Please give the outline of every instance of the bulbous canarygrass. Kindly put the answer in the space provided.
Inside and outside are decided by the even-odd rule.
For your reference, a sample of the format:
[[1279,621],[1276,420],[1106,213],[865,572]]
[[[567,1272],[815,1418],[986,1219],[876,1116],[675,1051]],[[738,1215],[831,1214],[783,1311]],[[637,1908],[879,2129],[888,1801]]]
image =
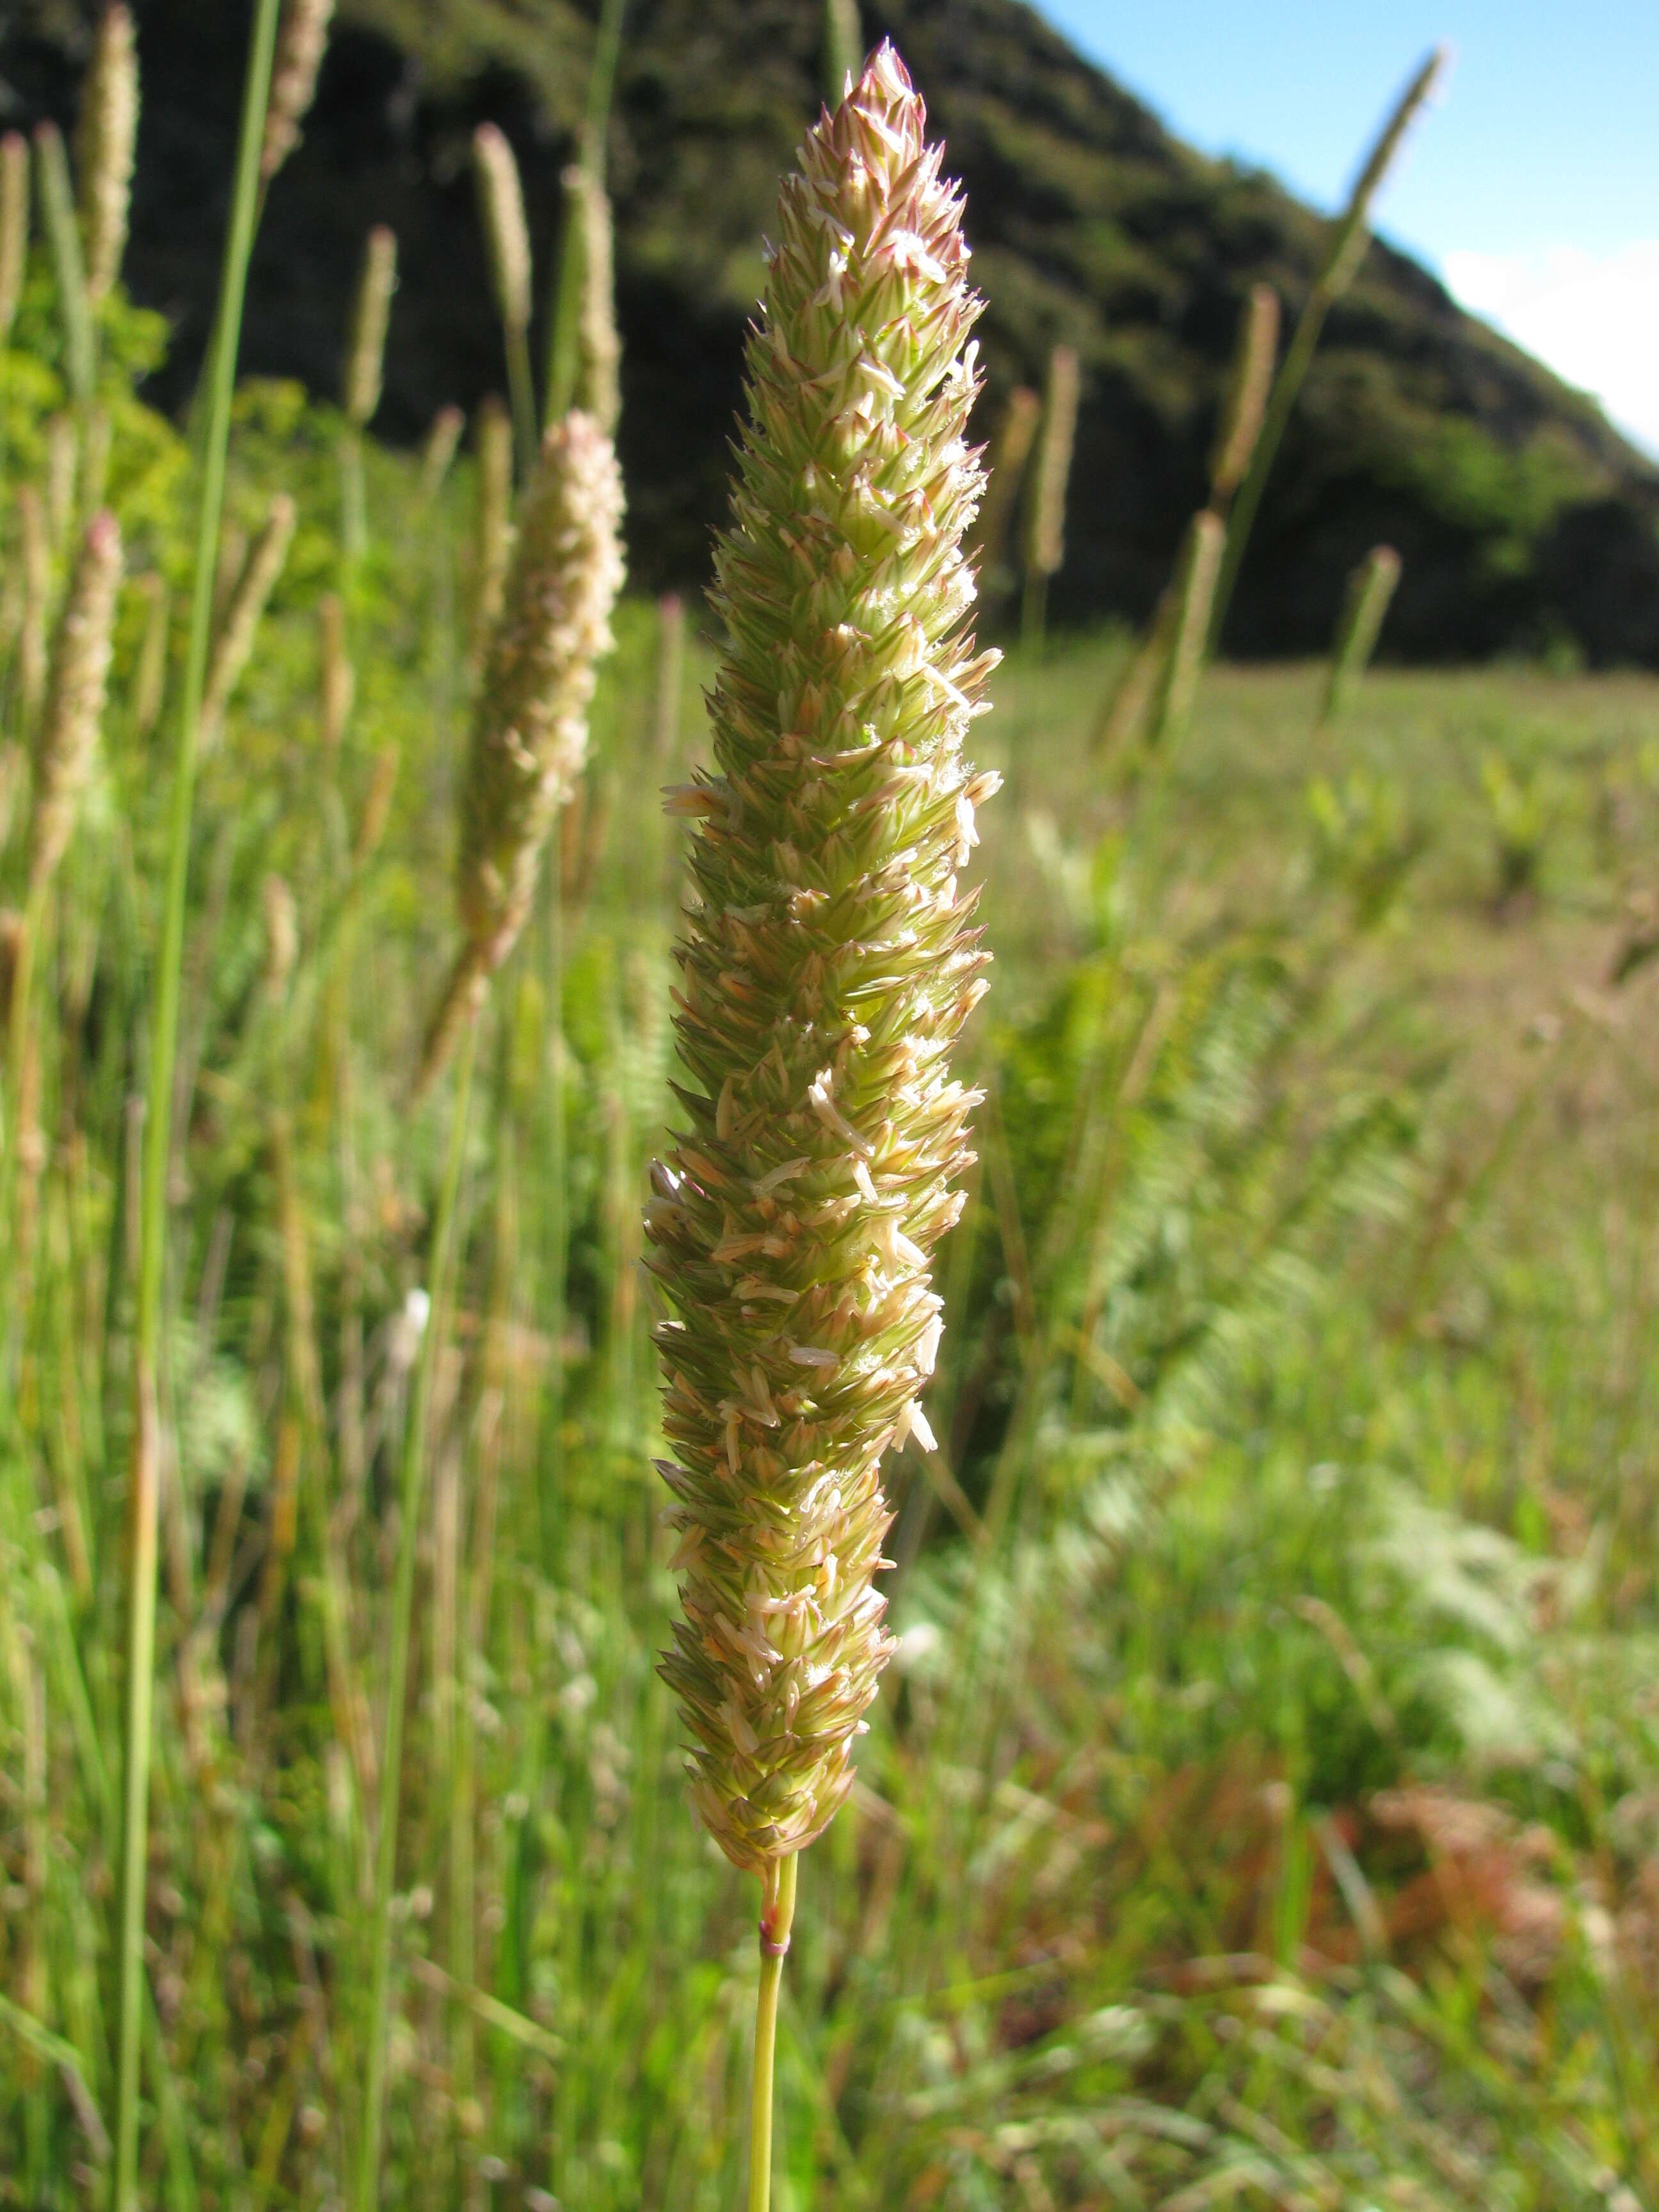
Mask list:
[[462,783],[457,895],[465,940],[428,1028],[413,1092],[423,1094],[442,1065],[461,1022],[515,942],[531,908],[543,844],[582,769],[598,660],[611,644],[610,616],[623,579],[621,476],[611,442],[591,416],[574,410],[546,430],[524,501],[497,616],[489,635]]
[[80,217],[87,297],[94,305],[108,294],[118,276],[127,237],[139,104],[137,49],[132,16],[125,5],[109,6],[100,19],[81,110],[76,150],[79,173]]
[[731,517],[715,564],[728,644],[712,702],[715,768],[673,799],[675,811],[700,816],[677,1018],[687,1127],[654,1176],[650,1263],[677,1315],[659,1328],[684,1614],[663,1666],[692,1736],[693,1794],[703,1820],[734,1863],[762,1874],[821,1832],[853,1784],[852,1747],[891,1646],[873,1579],[888,1522],[878,1463],[913,1431],[931,1443],[920,1402],[942,1328],[928,1255],[959,1212],[972,1093],[950,1076],[949,1050],[983,987],[984,953],[957,874],[975,840],[975,808],[997,785],[964,766],[962,746],[995,655],[976,655],[966,624],[975,586],[961,549],[982,483],[964,432],[977,387],[960,200],[924,137],[925,112],[891,47],[880,48],[837,113],[819,121],[783,188],[763,317],[748,346],[749,410]]
[[519,169],[509,142],[497,126],[487,122],[476,128],[472,143],[474,170],[482,222],[485,235],[493,292],[503,324],[522,331],[530,321],[532,270],[530,242]]
[[101,511],[91,518],[82,536],[54,638],[34,756],[33,791],[27,845],[27,871],[32,890],[42,886],[52,878],[69,843],[82,795],[86,787],[105,708],[117,593],[121,575],[123,543],[114,515]]
[[301,141],[301,125],[312,105],[334,9],[334,0],[287,0],[280,20],[274,56],[260,160],[260,179],[268,184]]

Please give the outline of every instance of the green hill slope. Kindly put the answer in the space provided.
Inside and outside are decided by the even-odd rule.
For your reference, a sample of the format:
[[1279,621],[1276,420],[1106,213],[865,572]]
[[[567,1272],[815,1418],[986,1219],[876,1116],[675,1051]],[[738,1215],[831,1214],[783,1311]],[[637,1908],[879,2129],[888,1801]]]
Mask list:
[[[1061,620],[1143,614],[1162,584],[1200,479],[1240,304],[1251,282],[1273,282],[1293,313],[1315,270],[1322,221],[1267,177],[1195,155],[1018,0],[886,0],[863,8],[866,33],[893,35],[925,91],[968,191],[991,383],[985,422],[1013,380],[1039,381],[1048,346],[1064,337],[1082,353],[1085,384],[1064,568],[1051,605]],[[1536,649],[1571,638],[1594,660],[1659,661],[1659,475],[1583,400],[1458,307],[1421,267],[1377,243],[1328,331],[1280,459],[1235,605],[1227,642],[1244,653],[1316,649],[1327,639],[1348,566],[1380,538],[1406,558],[1384,650],[1417,658]],[[331,384],[359,237],[371,221],[392,222],[404,249],[382,429],[411,436],[445,400],[471,402],[501,380],[465,168],[467,132],[486,113],[502,121],[520,154],[544,271],[592,37],[591,14],[569,0],[348,0],[305,147],[274,191],[255,274],[249,365]],[[776,184],[817,86],[820,0],[632,0],[609,155],[617,205],[633,568],[641,582],[695,580],[721,505],[742,341]],[[145,0],[139,11],[147,82],[142,191],[129,267],[135,292],[176,315],[181,375],[195,352],[210,286],[246,9],[204,0]],[[0,62],[20,108],[64,109],[72,94],[64,0],[7,33]],[[1455,129],[1455,106],[1424,127]]]

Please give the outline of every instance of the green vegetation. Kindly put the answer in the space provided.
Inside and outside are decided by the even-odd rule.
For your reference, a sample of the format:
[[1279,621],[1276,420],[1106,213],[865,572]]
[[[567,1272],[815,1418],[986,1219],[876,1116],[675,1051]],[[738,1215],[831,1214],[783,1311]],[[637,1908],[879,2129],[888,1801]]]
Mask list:
[[[936,1447],[888,1461],[899,1648],[859,1754],[857,1789],[807,1861],[778,2020],[776,2203],[791,2212],[1310,2206],[1631,2212],[1659,2198],[1659,684],[1503,668],[1355,674],[1340,720],[1322,726],[1324,672],[1220,670],[1152,754],[1091,744],[1130,647],[1116,634],[1016,651],[994,679],[975,764],[1006,787],[983,815],[983,918],[998,957],[964,1051],[985,1095],[969,1206],[942,1249]],[[655,803],[707,758],[708,641],[676,604],[623,601],[578,795],[456,1078],[412,1109],[423,1028],[456,955],[457,790],[465,759],[479,468],[469,450],[447,475],[361,440],[361,551],[342,544],[340,411],[271,380],[236,393],[216,570],[220,634],[274,501],[291,499],[295,532],[245,666],[200,762],[181,939],[173,1123],[158,1158],[159,1589],[148,1879],[143,1889],[138,2201],[172,2212],[326,2207],[355,2178],[374,2028],[372,1907],[379,1838],[396,1812],[382,2203],[730,2212],[747,2166],[755,1888],[693,1823],[672,1698],[653,1671],[675,1606],[648,1331],[656,1297],[639,1265],[648,1163],[669,1144],[680,828]],[[111,2201],[118,2080],[123,1627],[137,1363],[145,1127],[201,480],[183,438],[134,394],[162,335],[118,289],[98,309],[91,404],[68,380],[54,265],[38,239],[3,361],[0,888],[8,1297],[0,1334],[0,2203],[12,2212]],[[50,635],[101,478],[126,550],[108,702],[77,822],[47,890],[30,898],[30,774],[41,641]],[[413,1560],[410,1698],[396,1808],[382,1801],[400,1556]]]
[[[723,507],[744,325],[758,293],[777,180],[822,90],[829,44],[824,0],[629,0],[609,132],[590,122],[607,70],[598,0],[345,0],[304,141],[270,186],[246,343],[249,366],[331,394],[360,240],[376,222],[398,230],[402,271],[381,434],[413,443],[441,405],[475,406],[503,375],[467,173],[471,133],[482,119],[504,129],[519,158],[538,264],[578,226],[566,171],[605,174],[615,201],[625,406],[622,437],[636,581],[647,589],[701,587]],[[966,191],[989,380],[981,434],[990,437],[1013,388],[1042,389],[1054,346],[1073,346],[1082,372],[1073,505],[1047,617],[1060,625],[1151,613],[1203,489],[1241,310],[1255,284],[1273,287],[1291,330],[1308,308],[1329,243],[1327,221],[1262,175],[1199,156],[1017,0],[889,0],[861,8],[864,37],[890,33],[906,56]],[[1229,650],[1253,654],[1322,652],[1339,614],[1345,575],[1379,541],[1401,550],[1405,572],[1383,641],[1384,657],[1455,659],[1572,641],[1594,665],[1659,665],[1659,479],[1592,406],[1454,305],[1427,271],[1377,242],[1334,310],[1263,503],[1229,615]],[[217,209],[243,58],[240,11],[190,0],[148,0],[140,29],[148,83],[129,276],[137,299],[184,313],[166,404],[182,404],[209,321],[220,249]],[[25,0],[0,16],[0,73],[33,112],[70,112],[91,0]],[[543,284],[531,346],[568,391],[574,331]],[[1457,85],[1419,128],[1437,135],[1460,128]],[[1388,236],[1387,190],[1374,213]]]

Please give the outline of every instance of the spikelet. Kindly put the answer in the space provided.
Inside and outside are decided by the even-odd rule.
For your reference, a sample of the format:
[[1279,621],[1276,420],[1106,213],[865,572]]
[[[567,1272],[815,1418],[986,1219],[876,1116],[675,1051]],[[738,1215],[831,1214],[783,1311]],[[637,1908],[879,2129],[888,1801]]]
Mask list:
[[76,149],[80,183],[79,210],[87,298],[94,307],[106,297],[118,277],[127,237],[138,116],[139,90],[134,25],[129,9],[117,1],[100,17],[81,108]]
[[536,472],[527,488],[501,614],[490,638],[461,788],[457,905],[466,940],[428,1033],[416,1091],[423,1091],[442,1062],[459,1016],[512,948],[531,908],[542,844],[583,764],[597,660],[611,642],[608,620],[623,579],[621,478],[611,442],[587,415],[574,410],[544,435]]
[[513,429],[507,412],[498,398],[490,394],[480,404],[477,426],[477,501],[475,515],[471,651],[474,665],[480,665],[499,616],[512,543]]
[[688,921],[677,1025],[689,1125],[653,1178],[649,1263],[678,1316],[659,1327],[684,1613],[662,1667],[692,1737],[692,1794],[705,1824],[732,1862],[768,1878],[824,1828],[853,1784],[852,1748],[891,1647],[873,1579],[888,1520],[878,1463],[912,1433],[932,1442],[918,1400],[933,1370],[941,1324],[928,1255],[959,1212],[972,1095],[949,1075],[949,1049],[985,984],[971,894],[957,888],[994,775],[971,775],[961,749],[995,655],[975,656],[966,624],[975,587],[961,549],[982,483],[964,432],[978,386],[960,200],[924,137],[925,112],[890,45],[881,46],[840,109],[812,129],[782,190],[763,315],[748,345],[749,404],[730,526],[716,550],[717,601],[729,641],[712,702],[715,767],[672,798],[672,811],[702,817],[690,861],[700,901]]
[[451,405],[441,409],[430,424],[422,452],[417,498],[421,507],[428,506],[436,498],[453,465],[466,421],[462,409]]
[[11,132],[0,138],[0,348],[8,343],[21,298],[26,268],[29,212],[29,158],[27,141],[18,133]]
[[1351,573],[1334,640],[1327,689],[1320,720],[1322,727],[1340,718],[1352,684],[1370,663],[1401,572],[1401,556],[1393,547],[1379,544]]
[[279,23],[272,67],[259,168],[261,181],[267,185],[301,141],[301,125],[312,106],[336,0],[285,0]]
[[225,714],[233,693],[250,659],[262,615],[287,558],[295,525],[295,504],[287,495],[279,494],[272,498],[265,521],[251,543],[210,649],[198,727],[198,748],[204,756],[213,750],[222,735]]
[[87,783],[104,710],[122,555],[119,528],[112,514],[102,510],[91,519],[82,536],[53,641],[47,686],[34,750],[33,793],[27,843],[27,874],[32,892],[51,880],[70,842],[82,793]]
[[342,407],[349,422],[359,430],[367,426],[380,405],[386,339],[392,295],[396,285],[397,241],[394,234],[386,226],[375,226],[368,234],[351,317],[342,384]]
[[1245,475],[1262,427],[1276,362],[1280,319],[1279,296],[1270,285],[1258,284],[1251,288],[1242,318],[1232,375],[1211,465],[1210,507],[1222,515]]
[[485,122],[473,134],[472,155],[480,216],[485,235],[493,295],[502,322],[509,330],[521,332],[528,327],[531,313],[532,262],[530,243],[520,173],[512,147],[497,125]]
[[326,754],[336,754],[343,741],[355,698],[356,672],[346,649],[344,606],[337,593],[325,593],[318,604],[319,654],[319,720],[322,744]]
[[613,435],[620,413],[620,340],[615,315],[614,230],[610,199],[603,183],[585,164],[568,167],[562,179],[577,208],[580,286],[577,331],[577,374],[575,404],[594,417],[609,435]]

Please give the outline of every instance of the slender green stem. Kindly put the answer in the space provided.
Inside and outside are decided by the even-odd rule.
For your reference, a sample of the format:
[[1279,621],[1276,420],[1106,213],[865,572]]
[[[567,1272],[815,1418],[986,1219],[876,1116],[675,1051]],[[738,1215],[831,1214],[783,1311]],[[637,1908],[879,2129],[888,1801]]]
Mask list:
[[258,173],[280,0],[258,0],[248,57],[230,229],[227,239],[210,362],[191,623],[172,789],[163,923],[155,974],[148,1109],[143,1154],[139,1267],[135,1337],[136,1418],[128,1508],[129,1538],[123,1751],[122,1830],[117,1911],[118,2025],[113,2212],[137,2212],[139,2076],[143,2017],[144,1910],[155,1604],[156,1520],[160,1466],[157,1388],[173,1097],[176,1062],[197,733],[205,676],[233,392],[258,194]]
[[546,1017],[549,1059],[547,1161],[548,1327],[552,1350],[549,1364],[550,1436],[547,1480],[539,1486],[543,1566],[551,1573],[554,1516],[564,1502],[564,1351],[568,1232],[566,1185],[565,1052],[563,1027],[564,919],[561,823],[556,822],[548,842],[546,860],[547,930],[546,967]]
[[1437,46],[1426,58],[1401,96],[1362,167],[1343,211],[1329,227],[1325,261],[1306,301],[1289,347],[1273,385],[1266,413],[1244,478],[1234,497],[1211,614],[1207,647],[1212,656],[1218,652],[1243,556],[1272,467],[1318,345],[1326,319],[1357,274],[1367,246],[1370,209],[1409,127],[1445,70],[1448,50]]
[[357,567],[366,553],[368,540],[367,502],[364,482],[362,430],[354,423],[348,424],[342,434],[339,453],[341,477],[341,591],[349,602]]
[[396,1868],[402,1759],[419,1515],[424,1484],[426,1431],[450,1264],[478,1027],[477,1013],[467,1016],[459,1048],[448,1154],[434,1223],[428,1273],[429,1303],[413,1382],[410,1407],[404,1432],[399,1486],[400,1523],[388,1665],[385,1746],[380,1774],[379,1827],[371,1932],[372,1954],[368,2035],[355,2212],[371,2212],[378,2203],[390,1993],[392,1899]]
[[759,1933],[761,1966],[757,2004],[751,2118],[750,2157],[747,2212],[769,2212],[772,2161],[775,2058],[776,2021],[784,1958],[788,1949],[796,1898],[799,1854],[793,1854],[776,1863],[767,1878]]
[[521,479],[527,480],[535,465],[538,443],[533,381],[527,331],[522,325],[508,325],[505,330],[505,347],[518,465]]

